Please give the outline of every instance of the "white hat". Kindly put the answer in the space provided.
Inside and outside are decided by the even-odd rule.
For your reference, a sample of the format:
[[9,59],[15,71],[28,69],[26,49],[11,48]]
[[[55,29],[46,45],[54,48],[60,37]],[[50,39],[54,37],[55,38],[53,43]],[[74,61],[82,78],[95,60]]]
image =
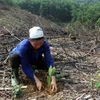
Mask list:
[[43,38],[44,36],[44,35],[43,31],[40,27],[36,26],[30,29],[29,30],[29,38],[34,40],[35,39]]

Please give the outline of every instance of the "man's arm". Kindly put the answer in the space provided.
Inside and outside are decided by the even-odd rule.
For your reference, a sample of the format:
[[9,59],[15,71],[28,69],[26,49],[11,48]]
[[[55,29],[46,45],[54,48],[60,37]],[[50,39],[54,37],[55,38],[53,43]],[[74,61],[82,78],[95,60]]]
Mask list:
[[[49,44],[47,44],[45,49],[44,56],[46,64],[48,67],[49,70],[50,66],[54,67],[54,62],[50,51],[50,47]],[[52,93],[53,92],[55,91],[56,93],[57,89],[56,79],[54,75],[52,75],[51,83],[50,88]]]
[[29,62],[27,58],[28,57],[21,57],[21,63],[23,72],[34,82],[34,76],[33,78],[34,73],[33,72],[32,67]]
[[50,47],[48,43],[49,42],[45,42],[45,47],[44,56],[45,62],[48,68],[51,66],[54,67],[54,63],[53,58],[50,51]]
[[[21,56],[21,60],[22,68],[23,72],[34,82],[34,80],[39,91],[40,89],[41,91],[42,86],[42,82],[37,78],[32,69],[32,67],[30,63],[29,62],[27,51],[26,53],[23,52]],[[24,54],[23,55],[23,53],[24,53]]]
[[19,50],[20,58],[23,72],[34,82],[34,78],[33,75],[34,75],[31,64],[30,64],[28,56],[28,52],[29,52],[27,48],[29,47],[25,46],[27,47],[23,46],[21,46]]

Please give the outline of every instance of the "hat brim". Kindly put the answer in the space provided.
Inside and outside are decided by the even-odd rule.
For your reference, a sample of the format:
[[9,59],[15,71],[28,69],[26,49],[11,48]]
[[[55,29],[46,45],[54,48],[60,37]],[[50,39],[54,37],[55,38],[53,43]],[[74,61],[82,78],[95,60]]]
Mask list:
[[30,41],[34,41],[44,39],[44,37],[39,37],[41,38],[30,38],[29,37]]

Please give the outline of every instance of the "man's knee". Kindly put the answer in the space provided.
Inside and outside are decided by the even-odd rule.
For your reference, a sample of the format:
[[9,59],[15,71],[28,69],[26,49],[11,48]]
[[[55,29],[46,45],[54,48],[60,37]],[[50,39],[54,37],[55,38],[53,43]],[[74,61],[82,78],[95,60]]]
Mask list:
[[15,53],[16,54],[12,54],[9,59],[10,60],[10,64],[12,68],[18,67],[20,63],[20,58],[19,54]]

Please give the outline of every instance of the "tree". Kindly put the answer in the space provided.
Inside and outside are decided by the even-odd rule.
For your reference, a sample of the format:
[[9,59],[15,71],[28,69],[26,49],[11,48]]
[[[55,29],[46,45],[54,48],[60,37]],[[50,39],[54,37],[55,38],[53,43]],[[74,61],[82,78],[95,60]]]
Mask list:
[[13,4],[12,0],[0,0],[0,4],[1,3],[12,6]]

